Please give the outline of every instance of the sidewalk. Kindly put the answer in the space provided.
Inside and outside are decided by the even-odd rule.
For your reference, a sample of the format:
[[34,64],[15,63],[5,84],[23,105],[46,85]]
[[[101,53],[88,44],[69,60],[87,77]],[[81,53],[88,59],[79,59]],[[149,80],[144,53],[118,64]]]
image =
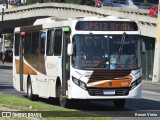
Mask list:
[[155,85],[159,85],[160,87],[160,81],[159,83],[155,82],[152,82],[152,80],[144,80],[143,78],[142,83],[144,84],[148,84]]
[[0,59],[0,66],[12,66],[12,62],[5,62],[4,65]]

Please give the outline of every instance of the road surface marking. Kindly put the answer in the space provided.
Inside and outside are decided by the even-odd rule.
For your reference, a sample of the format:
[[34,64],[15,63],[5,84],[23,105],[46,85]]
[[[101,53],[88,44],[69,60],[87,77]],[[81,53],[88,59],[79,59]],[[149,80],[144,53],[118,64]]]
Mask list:
[[[160,96],[160,93],[154,92],[143,90],[142,91],[142,98],[148,99],[156,101],[160,101],[160,99],[156,98],[154,98],[155,96],[158,97]],[[149,96],[151,97],[146,97]],[[146,95],[148,96],[145,96]]]

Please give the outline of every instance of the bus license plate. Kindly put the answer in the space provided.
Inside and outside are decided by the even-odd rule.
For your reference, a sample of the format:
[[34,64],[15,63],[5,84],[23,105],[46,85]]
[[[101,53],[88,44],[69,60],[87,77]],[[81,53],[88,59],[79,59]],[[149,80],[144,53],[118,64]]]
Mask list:
[[115,90],[104,90],[103,93],[105,95],[115,95]]

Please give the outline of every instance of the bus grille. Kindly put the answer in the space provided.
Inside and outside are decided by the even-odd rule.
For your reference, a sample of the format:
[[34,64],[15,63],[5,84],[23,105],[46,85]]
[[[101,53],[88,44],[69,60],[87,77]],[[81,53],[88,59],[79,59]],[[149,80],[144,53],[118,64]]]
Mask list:
[[129,94],[129,90],[131,90],[129,88],[121,89],[114,89],[115,91],[115,95],[104,95],[103,92],[105,90],[113,90],[111,89],[92,89],[88,88],[88,91],[89,95],[94,96],[125,96]]
[[116,78],[124,77],[128,76],[131,72],[131,70],[111,70],[113,71],[109,70],[111,71],[107,70],[99,71],[101,70],[95,70],[95,72],[94,70],[92,74],[89,78],[89,82],[87,83],[93,82],[99,80],[114,80]]

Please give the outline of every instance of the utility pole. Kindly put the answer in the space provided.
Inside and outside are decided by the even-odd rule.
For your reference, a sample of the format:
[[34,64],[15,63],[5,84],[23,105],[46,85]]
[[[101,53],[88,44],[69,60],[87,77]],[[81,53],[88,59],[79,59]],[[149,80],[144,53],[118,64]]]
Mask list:
[[6,6],[6,9],[8,9],[8,3],[9,5],[8,0],[2,0],[3,2],[3,6]]
[[3,23],[4,13],[4,7],[2,7],[1,16],[1,21],[0,34],[0,38],[2,38],[3,27]]
[[0,32],[1,44],[2,45],[1,50],[2,54],[4,51],[4,42],[3,29],[3,25],[4,11],[4,7],[2,7],[1,16],[1,22],[0,27],[1,25],[0,30]]
[[8,9],[8,0],[6,0],[6,9]]
[[2,21],[1,27],[3,24],[3,20],[4,10],[4,6],[2,7],[1,16],[1,23]]
[[[158,14],[157,28],[156,32],[157,30],[156,35],[155,51],[154,60],[153,75],[152,82],[160,82],[160,9],[159,7]],[[159,1],[159,6],[160,4],[160,0]]]

